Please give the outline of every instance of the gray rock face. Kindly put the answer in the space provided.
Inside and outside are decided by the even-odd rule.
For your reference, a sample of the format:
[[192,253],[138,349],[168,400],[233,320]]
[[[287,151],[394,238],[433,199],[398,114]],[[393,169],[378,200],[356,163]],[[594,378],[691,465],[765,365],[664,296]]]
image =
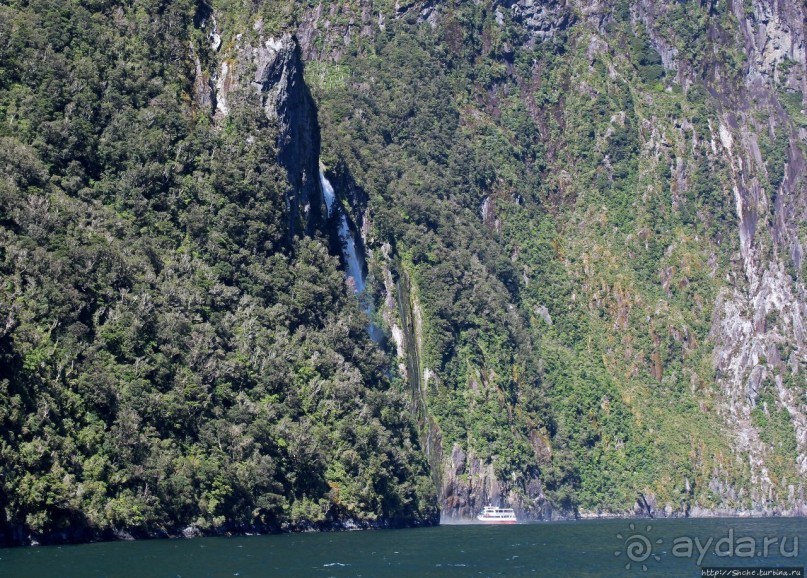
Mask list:
[[733,3],[735,15],[739,20],[744,37],[746,53],[750,56],[748,76],[750,81],[760,80],[767,84],[784,86],[793,90],[804,90],[806,81],[804,71],[805,57],[807,57],[807,44],[805,44],[805,7],[803,2],[787,0],[783,1],[754,1],[751,10],[746,11],[742,2]]
[[472,520],[486,505],[514,508],[518,519],[523,521],[573,517],[572,512],[554,512],[545,496],[539,479],[533,478],[526,483],[526,487],[512,487],[504,480],[499,480],[495,474],[493,465],[465,452],[460,446],[455,444],[450,455],[445,457],[443,461],[441,492],[442,512],[441,517],[443,522],[462,521]]
[[489,504],[500,506],[509,505],[504,503],[501,486],[495,475],[491,464],[484,465],[479,459],[473,457],[469,460],[467,455],[458,445],[454,445],[451,455],[445,460],[443,474],[442,497],[442,516],[446,519],[472,519],[485,506]]
[[287,200],[290,236],[310,233],[322,219],[321,197],[318,181],[318,162],[320,150],[320,135],[315,104],[304,81],[302,60],[299,45],[291,34],[287,33],[279,38],[264,38],[260,36],[255,44],[246,44],[239,35],[232,51],[223,56],[215,81],[214,95],[207,95],[202,88],[197,91],[199,103],[215,102],[215,118],[220,121],[230,114],[232,106],[238,102],[248,101],[258,96],[259,104],[269,119],[276,121],[279,129],[278,140],[278,160],[287,172],[290,190]]
[[[795,512],[803,508],[803,484],[789,489],[774,481],[768,466],[773,450],[764,443],[751,417],[765,387],[774,392],[776,405],[787,412],[792,420],[797,444],[797,474],[807,474],[807,408],[797,400],[803,395],[807,362],[804,329],[806,289],[800,274],[802,251],[798,230],[807,216],[807,196],[803,177],[805,133],[793,126],[780,101],[780,90],[803,90],[805,85],[805,6],[797,0],[754,0],[752,4],[730,3],[739,24],[738,46],[731,46],[746,55],[742,83],[739,87],[722,68],[726,62],[699,63],[715,71],[707,79],[707,85],[721,107],[716,124],[710,124],[711,155],[722,158],[730,168],[740,251],[735,260],[739,274],[732,277],[715,302],[710,339],[715,345],[713,360],[723,400],[719,411],[733,432],[736,450],[746,458],[751,474],[750,500],[755,511],[768,512],[773,501],[785,510]],[[667,68],[677,69],[679,82],[686,89],[697,82],[696,63],[679,62],[670,48],[670,38],[656,27],[667,4],[641,1],[637,6],[638,20],[645,25]],[[786,163],[782,169],[765,163],[758,144],[763,136],[769,139],[784,137],[787,142]],[[737,498],[736,488],[716,484],[712,491],[728,502]]]
[[[573,14],[565,0],[552,0],[548,2],[533,0],[503,0],[495,4],[510,12],[513,21],[523,26],[529,33],[532,41],[543,41],[553,38],[558,31],[568,28],[573,20]],[[497,18],[503,23],[503,14]]]
[[[653,46],[661,56],[663,67],[668,70],[673,70],[677,72],[679,69],[679,62],[677,50],[668,40],[660,35],[651,35],[653,42]],[[638,3],[634,12],[634,18],[639,21],[648,29],[652,29],[653,23],[658,19],[660,7],[657,3],[652,0],[640,0]],[[679,82],[683,79],[679,78]]]
[[251,59],[256,67],[252,84],[260,94],[262,106],[268,118],[277,120],[280,130],[278,138],[279,160],[287,171],[293,195],[289,197],[290,227],[292,235],[305,231],[309,233],[314,224],[321,219],[320,194],[318,182],[318,163],[320,147],[319,127],[315,105],[303,78],[302,63],[299,46],[293,37],[287,33],[279,39],[271,38],[251,50]]
[[193,88],[194,100],[199,108],[211,114],[215,111],[214,94],[214,86],[207,71],[203,71],[199,58],[196,55],[195,62],[196,73]]
[[[732,291],[724,293],[716,309],[712,334],[716,343],[715,364],[721,376],[720,381],[729,400],[729,413],[737,421],[738,443],[747,453],[757,486],[754,501],[760,504],[773,495],[792,509],[800,505],[774,486],[769,477],[767,464],[768,450],[750,420],[750,412],[757,405],[759,392],[766,384],[775,391],[777,405],[786,410],[793,422],[797,445],[797,470],[802,476],[807,473],[807,417],[804,406],[796,401],[804,391],[807,360],[804,329],[806,291],[803,279],[787,271],[799,271],[801,250],[798,234],[799,225],[807,216],[804,174],[805,160],[801,148],[805,143],[804,136],[792,128],[780,107],[777,88],[805,85],[804,6],[798,2],[757,0],[751,10],[737,14],[743,34],[748,61],[745,92],[739,98],[748,112],[726,113],[720,127],[720,140],[736,177],[734,190],[738,219],[744,277]],[[780,184],[775,190],[762,184],[778,176],[770,173],[759,152],[758,134],[786,134],[788,142],[787,158]],[[755,121],[750,101],[753,97],[770,113],[771,122],[761,126]],[[779,353],[786,349],[791,349],[786,362]],[[781,73],[781,63],[788,61],[787,73]],[[785,386],[785,377],[789,377],[795,388]]]
[[214,72],[206,71],[198,55],[194,54],[196,70],[193,93],[197,106],[211,114],[215,122],[220,124],[232,113],[233,107],[245,107],[260,106],[269,119],[276,122],[278,127],[278,161],[287,171],[289,186],[287,201],[290,237],[311,233],[322,220],[322,201],[318,178],[320,135],[315,103],[304,81],[301,52],[297,40],[288,32],[277,38],[266,38],[261,35],[262,23],[258,21],[247,39],[241,34],[236,35],[230,49],[222,50],[222,34],[217,25],[215,16],[211,14],[208,59]]

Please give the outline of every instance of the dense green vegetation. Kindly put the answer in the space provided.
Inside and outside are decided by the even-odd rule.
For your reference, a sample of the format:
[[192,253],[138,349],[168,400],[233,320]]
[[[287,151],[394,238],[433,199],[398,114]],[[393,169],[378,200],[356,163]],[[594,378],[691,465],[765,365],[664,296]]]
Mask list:
[[[717,108],[703,82],[684,91],[665,70],[645,28],[631,21],[627,6],[607,23],[611,48],[592,52],[596,39],[584,27],[573,27],[532,46],[508,11],[499,16],[485,3],[455,3],[443,10],[436,28],[417,23],[414,11],[387,25],[372,44],[358,41],[336,66],[319,60],[313,83],[323,126],[323,153],[332,165],[344,165],[369,196],[374,226],[371,248],[390,243],[416,286],[424,320],[424,365],[434,372],[426,402],[439,428],[446,457],[456,445],[492,467],[503,487],[525,496],[531,479],[538,477],[556,509],[619,512],[632,509],[639,493],[683,512],[694,506],[749,507],[747,490],[728,500],[709,490],[716,473],[734,488],[749,488],[749,469],[737,456],[719,409],[724,400],[716,382],[709,331],[722,276],[738,272],[729,259],[739,249],[728,165],[707,147]],[[685,60],[696,62],[706,49],[706,27],[728,28],[734,24],[722,11],[711,16],[698,5],[676,4],[659,19],[672,46],[686,46]],[[773,188],[781,184],[786,135],[776,143],[761,142]],[[772,417],[765,424],[792,440],[792,424],[771,399]],[[777,461],[786,471],[778,482],[797,479],[791,446],[787,457]]]
[[353,518],[359,522],[406,523],[429,520],[435,511],[429,479],[401,393],[392,388],[386,374],[387,359],[367,340],[362,315],[346,289],[337,261],[319,240],[287,238],[284,201],[286,176],[276,162],[275,129],[258,107],[243,105],[219,129],[189,103],[191,71],[187,56],[196,5],[191,3],[78,4],[59,0],[1,5],[0,166],[0,540],[67,530],[73,538],[120,529],[137,534],[171,532],[192,523],[203,530],[298,527]]
[[[521,514],[631,512],[640,495],[682,513],[693,507],[749,508],[752,473],[747,456],[736,450],[713,358],[715,306],[725,288],[743,277],[733,186],[738,168],[719,148],[718,117],[736,95],[714,96],[739,78],[746,63],[729,41],[737,24],[733,13],[695,3],[660,3],[655,31],[633,18],[632,5],[619,0],[597,31],[570,9],[552,34],[539,38],[511,11],[491,2],[373,3],[370,32],[355,24],[365,7],[354,2],[213,2],[6,0],[0,11],[0,543],[52,536],[76,540],[124,532],[140,535],[175,533],[188,525],[209,532],[337,527],[348,518],[365,525],[434,522],[441,480],[449,473],[465,484],[489,471]],[[365,213],[369,290],[379,325],[385,315],[410,332],[409,384],[398,367],[392,335],[380,346],[368,340],[366,316],[344,281],[334,234],[326,223],[309,238],[289,235],[287,200],[293,192],[278,161],[278,121],[268,120],[256,93],[236,90],[227,117],[201,106],[194,88],[197,64],[210,77],[245,46],[302,26],[313,13],[327,19],[309,39],[305,78],[318,107],[323,157],[353,224]],[[794,427],[769,378],[761,385],[750,415],[779,497],[798,479]],[[783,183],[790,144],[788,132],[760,132],[761,187],[772,191]],[[695,79],[686,87],[663,65],[657,38],[663,39]],[[782,114],[803,127],[798,95],[781,89]],[[223,37],[219,53],[209,46],[212,14]],[[459,448],[469,459],[454,473],[447,460]],[[407,279],[407,287],[385,295],[384,279]],[[789,389],[799,377],[777,370]],[[427,439],[442,451],[426,460]],[[721,59],[719,75],[707,55]]]

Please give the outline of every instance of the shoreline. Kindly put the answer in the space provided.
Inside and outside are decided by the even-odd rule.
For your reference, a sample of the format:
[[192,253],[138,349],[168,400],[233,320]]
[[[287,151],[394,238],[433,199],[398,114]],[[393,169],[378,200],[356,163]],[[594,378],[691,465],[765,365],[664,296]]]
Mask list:
[[[394,521],[359,521],[352,519],[337,522],[300,524],[277,527],[222,529],[209,530],[190,525],[180,529],[147,531],[127,529],[106,530],[97,532],[86,529],[67,530],[39,536],[29,535],[21,539],[21,528],[12,529],[16,536],[3,535],[0,541],[0,549],[45,546],[78,545],[106,542],[187,539],[211,537],[266,536],[272,535],[409,529],[444,526],[489,526],[471,519],[448,518],[437,521],[416,521],[412,522]],[[767,510],[759,512],[742,510],[735,511],[703,510],[687,515],[650,515],[644,514],[580,512],[573,516],[565,516],[546,519],[535,518],[518,521],[516,525],[547,525],[557,523],[566,523],[613,520],[702,520],[799,519],[807,517],[805,509],[800,508],[781,512]]]

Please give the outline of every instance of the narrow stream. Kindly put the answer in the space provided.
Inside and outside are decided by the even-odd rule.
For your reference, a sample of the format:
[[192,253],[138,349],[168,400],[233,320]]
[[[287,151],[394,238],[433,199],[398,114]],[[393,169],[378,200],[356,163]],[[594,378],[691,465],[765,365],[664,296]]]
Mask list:
[[[357,252],[354,235],[350,228],[346,216],[343,211],[338,209],[339,221],[338,233],[341,243],[346,269],[345,273],[356,294],[361,294],[365,288],[365,277],[362,265]],[[329,219],[333,215],[336,198],[333,187],[320,168],[319,175],[323,197],[326,204]]]
[[[345,264],[345,274],[348,282],[361,302],[362,308],[371,319],[373,312],[373,305],[369,296],[363,295],[366,287],[366,278],[363,265],[363,255],[360,255],[356,245],[356,232],[352,230],[345,214],[341,207],[336,206],[336,195],[332,185],[325,176],[321,167],[319,173],[322,194],[326,205],[328,218],[333,217],[334,211],[338,212],[339,221],[338,230],[342,254]],[[384,335],[380,327],[369,321],[368,330],[370,338],[377,343],[381,341]]]

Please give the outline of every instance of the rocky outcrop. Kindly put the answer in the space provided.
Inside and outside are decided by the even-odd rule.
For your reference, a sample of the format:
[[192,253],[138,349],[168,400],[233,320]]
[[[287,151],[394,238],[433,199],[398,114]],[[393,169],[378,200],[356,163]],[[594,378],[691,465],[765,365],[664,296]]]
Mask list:
[[[196,106],[207,114],[213,114],[217,107],[214,95],[216,88],[215,84],[207,65],[202,65],[202,58],[207,55],[198,53],[195,48],[191,46],[191,54],[194,60],[195,72],[193,84],[193,94]],[[203,5],[198,8],[198,12],[195,19],[195,25],[203,32],[207,31],[208,51],[211,58],[221,48],[221,40],[216,19],[209,7]]]
[[[635,25],[639,23],[649,30],[653,30],[653,23],[657,21],[663,11],[663,6],[658,3],[651,0],[640,0],[635,7],[632,16]],[[661,57],[663,66],[666,70],[679,72],[679,64],[678,51],[669,39],[659,34],[652,34],[653,48],[658,52]],[[688,78],[684,75],[679,75],[677,80],[686,88]]]
[[514,486],[496,476],[492,465],[462,449],[459,445],[455,444],[450,455],[445,457],[442,466],[441,489],[441,522],[448,523],[472,519],[487,505],[513,508],[519,520],[546,520],[575,518],[575,512],[555,510],[545,495],[539,477],[530,478],[523,486]]
[[318,182],[320,138],[315,104],[304,81],[300,49],[295,39],[288,33],[278,39],[270,38],[251,50],[251,59],[256,68],[252,84],[259,92],[264,110],[268,118],[277,120],[279,128],[278,143],[278,159],[287,171],[292,193],[289,198],[290,230],[292,235],[303,231],[310,232],[314,224],[321,220],[321,195]]
[[504,23],[505,13],[509,13],[510,18],[517,24],[523,27],[529,33],[531,43],[545,41],[553,38],[559,32],[569,27],[574,19],[574,14],[566,0],[553,0],[549,2],[541,2],[534,0],[502,0],[495,3],[497,21],[500,25]]
[[494,473],[492,463],[485,464],[473,455],[469,456],[459,445],[455,444],[452,449],[451,455],[447,457],[443,465],[442,504],[442,516],[443,520],[462,519],[471,519],[486,505],[509,506],[509,502],[503,494],[503,488]]
[[748,57],[748,83],[760,82],[771,87],[781,86],[793,90],[805,91],[807,80],[805,76],[805,57],[807,57],[807,44],[805,44],[805,8],[803,2],[793,1],[761,1],[757,0],[746,10],[744,2],[732,2],[731,7],[740,24],[744,42],[744,50]]
[[[396,0],[392,11],[388,14],[368,0],[360,0],[357,4],[317,3],[306,10],[297,29],[296,35],[299,39],[305,61],[339,62],[346,49],[356,37],[371,38],[384,29],[388,19],[406,19],[435,28],[447,12],[440,3],[433,0]],[[530,44],[551,40],[572,25],[578,13],[601,24],[605,21],[609,8],[605,2],[583,3],[576,7],[566,0],[553,0],[549,2],[540,2],[536,0],[495,0],[492,4],[498,26],[503,26],[507,18],[528,33]]]
[[209,35],[211,61],[217,61],[216,69],[212,74],[203,68],[199,57],[195,57],[196,73],[194,84],[194,94],[198,107],[212,111],[214,120],[221,125],[235,107],[260,105],[268,119],[278,123],[278,160],[287,172],[289,187],[287,202],[290,236],[311,233],[322,221],[323,210],[318,178],[320,143],[320,136],[316,107],[304,80],[302,55],[297,40],[289,32],[277,37],[263,37],[260,20],[256,24],[250,41],[242,34],[237,35],[231,49],[212,58],[222,45],[221,34],[216,24],[215,17],[211,16],[212,29]]

